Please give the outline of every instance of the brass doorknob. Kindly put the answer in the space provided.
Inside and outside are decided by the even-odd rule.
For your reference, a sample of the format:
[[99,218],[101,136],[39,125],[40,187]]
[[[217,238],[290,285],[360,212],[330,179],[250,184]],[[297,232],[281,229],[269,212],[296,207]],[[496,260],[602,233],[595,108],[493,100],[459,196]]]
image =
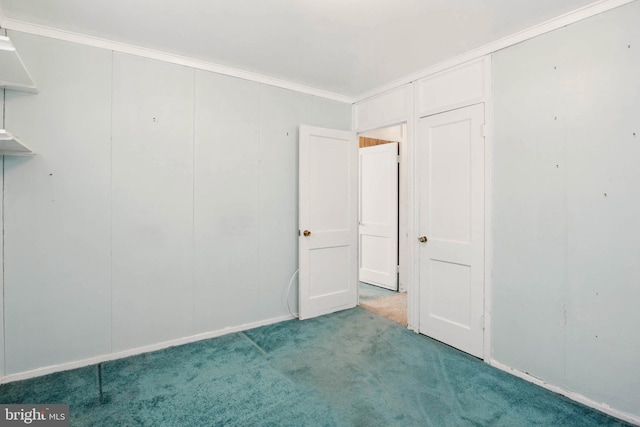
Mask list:
[[307,237],[311,235],[311,232],[308,230],[304,230],[303,235]]
[[422,243],[424,243],[428,241],[427,237],[425,236],[420,236],[418,240]]

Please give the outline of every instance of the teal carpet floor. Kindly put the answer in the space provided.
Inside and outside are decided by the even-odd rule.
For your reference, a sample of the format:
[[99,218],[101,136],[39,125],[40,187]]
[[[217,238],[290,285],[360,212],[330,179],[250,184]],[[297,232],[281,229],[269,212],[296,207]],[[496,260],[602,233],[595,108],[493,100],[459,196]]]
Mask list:
[[0,403],[69,403],[72,426],[432,426],[621,426],[629,425],[493,368],[474,358],[428,338],[411,332],[400,325],[360,308],[304,321],[294,320],[103,364],[103,403],[99,400],[96,365],[0,386]]

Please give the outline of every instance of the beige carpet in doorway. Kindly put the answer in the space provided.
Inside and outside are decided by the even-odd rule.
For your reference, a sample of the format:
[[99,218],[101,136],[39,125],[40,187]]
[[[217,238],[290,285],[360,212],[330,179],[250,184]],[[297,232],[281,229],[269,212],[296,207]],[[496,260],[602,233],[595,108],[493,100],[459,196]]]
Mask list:
[[359,304],[366,309],[394,321],[407,326],[407,293],[403,292],[364,301]]

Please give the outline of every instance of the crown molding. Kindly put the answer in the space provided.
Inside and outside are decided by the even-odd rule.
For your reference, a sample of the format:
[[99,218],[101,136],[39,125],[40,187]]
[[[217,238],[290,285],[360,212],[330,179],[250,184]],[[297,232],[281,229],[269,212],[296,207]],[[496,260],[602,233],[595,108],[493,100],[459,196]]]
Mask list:
[[0,25],[6,29],[80,44],[95,47],[157,60],[239,78],[281,88],[299,92],[353,105],[354,99],[347,96],[260,74],[189,57],[105,39],[12,19],[5,17],[0,9]]
[[0,26],[3,28],[115,51],[167,62],[253,81],[345,103],[353,104],[386,92],[428,76],[495,52],[524,41],[632,2],[637,0],[600,0],[591,4],[516,33],[405,76],[354,97],[347,96],[299,84],[276,78],[192,58],[110,40],[62,30],[8,18],[0,8]]
[[389,91],[442,71],[482,57],[500,50],[574,23],[635,1],[637,0],[600,0],[591,4],[562,15],[500,39],[416,72],[392,81],[384,85],[361,94],[355,97],[356,103]]

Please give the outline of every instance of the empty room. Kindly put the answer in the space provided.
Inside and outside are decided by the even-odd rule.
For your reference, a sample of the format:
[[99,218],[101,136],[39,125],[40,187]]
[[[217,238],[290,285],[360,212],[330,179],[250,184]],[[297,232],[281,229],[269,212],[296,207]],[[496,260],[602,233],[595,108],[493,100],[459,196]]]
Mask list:
[[619,426],[640,425],[640,61],[640,0],[500,1],[496,0],[326,1],[193,0],[189,1],[0,0],[1,171],[0,425],[145,426]]

